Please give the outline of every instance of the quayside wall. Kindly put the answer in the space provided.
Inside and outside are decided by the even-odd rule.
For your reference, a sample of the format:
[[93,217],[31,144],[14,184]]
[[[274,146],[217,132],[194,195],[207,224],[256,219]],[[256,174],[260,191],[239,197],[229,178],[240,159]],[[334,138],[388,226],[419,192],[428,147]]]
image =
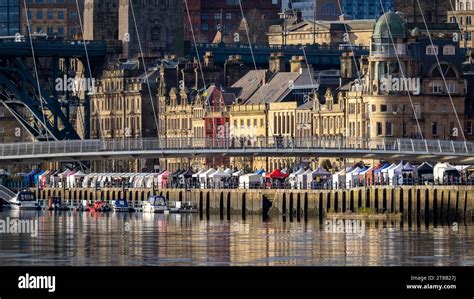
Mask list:
[[199,210],[200,214],[208,215],[212,214],[229,215],[240,214],[244,217],[251,214],[266,214],[300,218],[315,217],[322,219],[329,213],[363,213],[382,216],[392,216],[396,215],[438,220],[448,219],[467,220],[473,220],[474,200],[474,186],[421,186],[399,187],[380,187],[350,189],[346,190],[291,190],[197,189],[186,190],[182,189],[122,189],[118,188],[88,189],[72,189],[50,188],[40,190],[32,188],[38,199],[46,199],[52,196],[59,196],[66,202],[76,204],[81,200],[107,200],[126,199],[135,205],[148,198],[152,194],[164,196],[172,201],[192,202]]

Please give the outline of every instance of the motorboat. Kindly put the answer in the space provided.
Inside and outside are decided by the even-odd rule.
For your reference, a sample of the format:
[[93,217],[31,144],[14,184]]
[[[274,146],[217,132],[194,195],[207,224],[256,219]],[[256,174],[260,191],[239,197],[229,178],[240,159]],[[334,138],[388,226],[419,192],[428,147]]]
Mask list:
[[112,208],[114,212],[132,212],[133,210],[133,208],[131,207],[126,199],[120,199],[112,202]]
[[169,209],[170,213],[197,213],[198,211],[197,206],[193,205],[192,202],[186,202],[188,203],[176,201],[178,202],[171,203],[169,206]]
[[63,203],[61,197],[50,197],[48,203],[48,208],[51,212],[52,210],[56,211],[65,211],[69,210],[69,207]]
[[40,207],[39,203],[34,193],[30,191],[21,191],[13,198],[9,201],[10,206],[12,210],[38,210]]
[[150,196],[147,201],[143,203],[143,213],[164,213],[169,212],[169,208],[166,199],[162,196]]
[[89,211],[92,212],[110,212],[111,210],[111,209],[108,203],[104,201],[96,201],[94,204],[89,206]]

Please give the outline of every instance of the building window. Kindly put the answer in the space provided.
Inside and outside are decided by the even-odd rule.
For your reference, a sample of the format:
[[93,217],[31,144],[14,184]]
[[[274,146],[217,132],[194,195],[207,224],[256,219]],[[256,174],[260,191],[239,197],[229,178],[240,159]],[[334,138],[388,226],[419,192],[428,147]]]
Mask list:
[[448,86],[449,93],[457,93],[457,83],[452,81],[448,81],[450,82],[447,82],[447,86]]
[[431,125],[432,136],[436,136],[438,133],[438,127],[436,122],[433,122]]
[[378,136],[382,136],[383,132],[382,131],[382,124],[381,122],[377,122],[376,125],[376,135]]
[[387,112],[387,105],[383,104],[382,106],[381,104],[381,112]]
[[432,93],[439,94],[443,92],[443,87],[441,82],[430,82],[429,85],[431,94]]
[[437,55],[438,53],[438,47],[436,46],[430,45],[426,47],[426,55]]
[[466,125],[466,132],[468,135],[472,135],[473,133],[473,126],[471,121],[468,121]]
[[455,46],[451,45],[447,45],[443,47],[443,55],[455,55]]
[[386,122],[386,136],[393,136],[393,127],[391,122]]

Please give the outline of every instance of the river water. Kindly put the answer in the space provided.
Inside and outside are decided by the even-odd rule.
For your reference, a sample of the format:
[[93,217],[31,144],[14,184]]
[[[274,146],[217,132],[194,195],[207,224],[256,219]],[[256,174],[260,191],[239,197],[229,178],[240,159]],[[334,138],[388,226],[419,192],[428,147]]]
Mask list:
[[22,212],[6,210],[0,213],[0,222],[5,226],[15,220],[31,220],[31,229],[38,227],[37,236],[34,231],[27,233],[13,233],[4,229],[0,234],[0,266],[7,266],[156,266],[353,266],[474,266],[474,225],[461,223],[438,226],[421,224],[379,221],[359,222],[352,230],[336,221],[320,223],[317,218],[306,221],[285,221],[277,216],[264,221],[260,216],[249,216],[244,220],[239,217],[221,220],[218,215],[202,219],[196,214],[169,215],[157,214],[127,214],[107,213],[101,214],[66,212]]

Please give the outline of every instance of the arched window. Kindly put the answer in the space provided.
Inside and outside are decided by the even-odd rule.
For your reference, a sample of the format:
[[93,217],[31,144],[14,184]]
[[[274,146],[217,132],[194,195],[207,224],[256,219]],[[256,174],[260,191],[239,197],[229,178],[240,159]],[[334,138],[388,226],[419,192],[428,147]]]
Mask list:
[[441,70],[440,67],[436,65],[433,69],[430,77],[435,78],[442,78],[443,76],[446,78],[457,78],[457,72],[455,68],[445,63],[441,63]]

